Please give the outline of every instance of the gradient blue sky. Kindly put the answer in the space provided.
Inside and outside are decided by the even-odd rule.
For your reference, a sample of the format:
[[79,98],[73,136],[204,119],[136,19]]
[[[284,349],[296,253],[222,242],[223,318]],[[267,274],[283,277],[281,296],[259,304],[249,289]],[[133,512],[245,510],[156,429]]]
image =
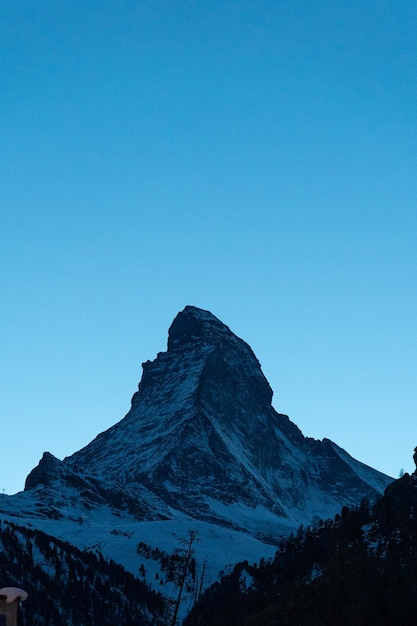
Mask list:
[[176,313],[189,303],[211,311],[252,346],[274,391],[274,408],[289,415],[308,437],[332,439],[358,459],[393,476],[413,470],[412,451],[417,442],[417,244],[417,7],[414,0],[330,0],[62,1],[2,0],[0,7],[0,175],[1,347],[0,404],[3,445],[0,461],[0,487],[10,494],[23,488],[25,478],[46,450],[63,459],[125,416],[141,375],[141,363],[166,349],[167,330]]

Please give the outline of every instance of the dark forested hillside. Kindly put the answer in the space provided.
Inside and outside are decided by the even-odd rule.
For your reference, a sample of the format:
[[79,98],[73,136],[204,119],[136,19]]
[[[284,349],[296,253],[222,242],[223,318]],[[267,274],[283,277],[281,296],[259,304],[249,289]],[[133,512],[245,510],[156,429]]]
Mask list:
[[199,604],[187,618],[186,625],[223,626],[375,626],[409,626],[417,624],[417,476],[407,474],[387,488],[384,496],[371,506],[365,499],[357,509],[343,508],[333,521],[318,521],[314,528],[300,528],[297,534],[282,542],[272,562],[250,565],[246,562],[238,564],[230,574],[207,590]]
[[106,561],[99,555],[79,550],[68,543],[49,536],[44,533],[15,525],[4,521],[0,526],[0,586],[18,586],[28,592],[29,596],[19,610],[19,625],[24,626],[111,626],[118,624],[129,626],[165,625],[164,606],[161,596],[150,590],[146,585],[113,561]]

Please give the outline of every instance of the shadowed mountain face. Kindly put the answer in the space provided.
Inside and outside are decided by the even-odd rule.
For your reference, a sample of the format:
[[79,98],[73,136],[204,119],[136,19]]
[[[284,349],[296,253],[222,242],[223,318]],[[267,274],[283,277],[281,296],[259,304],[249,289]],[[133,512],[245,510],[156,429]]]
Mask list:
[[[260,511],[291,526],[309,522],[314,515],[325,517],[335,514],[342,506],[358,503],[363,496],[372,497],[382,492],[391,479],[355,460],[329,440],[318,441],[304,437],[300,430],[284,415],[277,413],[271,404],[272,391],[251,348],[210,312],[188,306],[174,320],[169,331],[167,352],[159,353],[156,359],[143,364],[143,375],[138,390],[133,396],[131,409],[123,420],[97,437],[87,446],[62,462],[45,455],[39,466],[27,478],[26,491],[48,486],[50,494],[57,479],[74,485],[76,475],[82,500],[87,498],[91,507],[95,499],[102,504],[108,498],[112,507],[133,510],[139,519],[154,519],[172,516],[176,510],[198,519],[244,527],[247,516],[255,516]],[[239,518],[238,509],[246,511]]]

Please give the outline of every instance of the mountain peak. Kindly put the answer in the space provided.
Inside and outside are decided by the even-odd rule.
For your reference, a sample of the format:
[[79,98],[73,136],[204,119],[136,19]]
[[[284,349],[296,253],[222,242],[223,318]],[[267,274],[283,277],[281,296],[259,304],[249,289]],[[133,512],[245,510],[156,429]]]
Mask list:
[[143,374],[138,390],[132,398],[132,407],[125,418],[68,459],[69,463],[111,481],[119,481],[126,489],[135,491],[148,502],[150,494],[165,506],[200,519],[234,523],[234,507],[243,505],[252,510],[259,506],[281,521],[287,517],[303,521],[313,502],[323,500],[323,509],[332,513],[345,503],[349,504],[383,489],[388,481],[369,468],[369,471],[330,442],[318,442],[306,439],[296,425],[272,407],[272,390],[251,347],[210,312],[193,306],[186,306],[174,319],[169,330],[167,352],[160,352],[155,360],[143,363]]
[[173,321],[169,330],[168,337],[168,351],[180,348],[191,343],[198,342],[215,345],[223,338],[223,339],[228,335],[232,335],[231,330],[210,312],[193,306],[186,306],[183,311],[179,312]]
[[[39,485],[47,485],[59,492],[63,484],[79,489],[86,504],[108,501],[113,506],[115,492],[123,493],[123,506],[131,510],[131,499],[141,504],[137,514],[145,519],[186,514],[196,519],[244,527],[255,534],[260,527],[271,532],[271,519],[294,527],[316,514],[322,517],[334,514],[341,506],[359,502],[364,495],[371,497],[385,488],[390,479],[356,461],[340,448],[328,440],[321,442],[306,438],[289,418],[276,412],[272,405],[272,390],[252,349],[210,312],[188,305],[174,319],[169,330],[168,351],[158,353],[155,360],[143,363],[143,373],[138,390],[133,396],[131,409],[124,419],[99,435],[84,448],[61,462],[48,454],[29,476],[25,487],[29,490]],[[255,512],[259,507],[270,520],[264,527]]]

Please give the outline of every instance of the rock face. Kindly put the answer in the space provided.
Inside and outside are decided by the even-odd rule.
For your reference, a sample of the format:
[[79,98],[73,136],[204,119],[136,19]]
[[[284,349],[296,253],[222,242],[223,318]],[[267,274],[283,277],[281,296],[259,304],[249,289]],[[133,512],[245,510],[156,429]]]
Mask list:
[[249,519],[257,519],[256,532],[262,527],[261,519],[278,520],[291,526],[310,522],[315,515],[325,518],[338,512],[342,506],[359,503],[363,496],[373,497],[391,482],[390,478],[358,462],[329,440],[318,441],[306,438],[287,416],[277,413],[271,404],[272,391],[251,348],[209,312],[188,305],[174,320],[169,331],[167,352],[159,353],[156,359],[143,364],[143,375],[138,390],[133,396],[131,409],[123,420],[97,437],[87,446],[62,462],[46,457],[27,479],[26,490],[32,490],[42,485],[51,487],[58,474],[73,486],[76,477],[80,484],[80,493],[91,502],[92,494],[102,503],[107,495],[118,490],[121,506],[132,509],[132,499],[136,501],[136,515],[142,519],[155,519],[183,514],[202,520],[254,530]]
[[38,505],[37,510],[48,517],[59,519],[63,517],[62,511],[69,507],[82,513],[90,511],[95,508],[103,506],[107,507],[117,515],[124,512],[139,520],[145,520],[164,519],[166,516],[161,513],[162,506],[155,510],[149,503],[149,498],[145,500],[137,492],[133,494],[116,480],[104,479],[97,475],[81,469],[75,465],[61,461],[48,452],[45,452],[37,467],[32,470],[26,479],[25,488],[26,492],[37,494]]

